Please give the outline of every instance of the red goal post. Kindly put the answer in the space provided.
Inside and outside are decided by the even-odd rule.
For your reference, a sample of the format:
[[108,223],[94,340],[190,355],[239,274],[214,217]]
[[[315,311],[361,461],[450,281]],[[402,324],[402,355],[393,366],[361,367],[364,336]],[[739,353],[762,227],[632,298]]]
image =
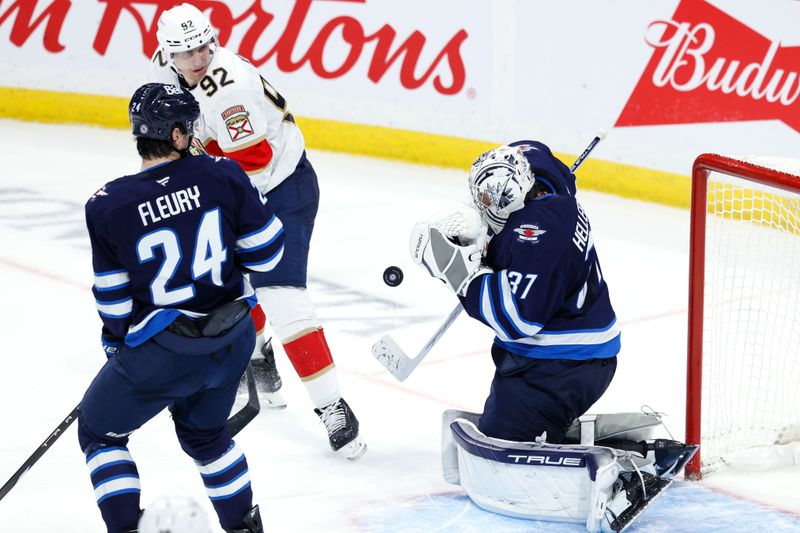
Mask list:
[[[784,402],[783,385],[769,380],[781,380],[781,374],[800,372],[799,344],[788,353],[782,348],[764,346],[759,342],[751,343],[739,336],[742,329],[763,328],[765,337],[772,321],[762,316],[771,306],[778,307],[783,304],[756,302],[760,290],[770,298],[778,299],[786,287],[768,285],[762,279],[782,281],[786,277],[781,270],[771,273],[765,271],[774,260],[759,250],[760,241],[773,239],[772,234],[784,234],[775,246],[778,254],[791,255],[793,249],[800,249],[800,177],[777,169],[713,154],[702,154],[695,160],[692,173],[687,388],[686,405],[686,443],[700,444],[700,450],[686,468],[686,478],[700,479],[707,462],[717,459],[715,454],[742,447],[769,445],[797,438],[800,410],[791,406],[773,408],[788,419],[776,423],[764,420],[770,417],[775,394],[781,394],[779,401]],[[789,401],[800,405],[800,382],[789,383]],[[777,377],[760,375],[762,360],[776,367]],[[715,285],[708,280],[721,272],[736,279]],[[723,259],[710,259],[709,249],[721,256],[728,254],[727,248],[736,249]],[[737,232],[722,239],[708,231],[726,232],[730,230]],[[747,418],[746,411],[752,408],[766,409]],[[794,298],[800,301],[800,286],[794,286]],[[723,243],[715,248],[709,239],[721,239]],[[751,251],[746,248],[750,239],[756,243]],[[748,271],[749,257],[757,264]],[[709,314],[719,323],[710,326]],[[707,409],[705,403],[723,403]],[[704,371],[710,375],[704,387]],[[781,358],[789,359],[784,368]],[[711,331],[713,327],[721,328],[721,332]],[[753,282],[754,288],[742,287]],[[793,267],[800,272],[800,263]],[[711,226],[724,229],[708,230]],[[733,390],[720,392],[725,387]],[[794,319],[800,324],[800,315]]]

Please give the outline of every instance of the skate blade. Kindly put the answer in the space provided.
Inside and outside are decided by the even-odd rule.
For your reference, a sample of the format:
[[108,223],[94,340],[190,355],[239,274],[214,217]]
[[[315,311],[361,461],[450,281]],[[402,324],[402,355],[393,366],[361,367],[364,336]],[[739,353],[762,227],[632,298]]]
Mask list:
[[665,480],[660,489],[647,500],[641,503],[634,513],[628,517],[624,524],[621,524],[618,529],[612,528],[608,522],[603,522],[601,529],[604,533],[622,533],[626,531],[636,519],[638,519],[645,510],[655,501],[663,495],[668,487],[672,484],[673,480]]
[[367,449],[367,445],[359,435],[354,440],[344,446],[335,453],[342,456],[351,461],[356,461],[366,453]]
[[261,391],[258,393],[262,408],[276,410],[285,409],[287,406],[287,402],[280,391],[271,392],[273,393]]

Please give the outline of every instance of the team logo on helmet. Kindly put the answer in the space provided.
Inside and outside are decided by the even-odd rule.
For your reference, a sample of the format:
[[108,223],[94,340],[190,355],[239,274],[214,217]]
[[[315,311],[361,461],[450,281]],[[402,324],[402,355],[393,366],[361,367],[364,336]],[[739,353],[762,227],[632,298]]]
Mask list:
[[540,236],[548,231],[544,230],[533,224],[523,224],[513,230],[517,235],[517,239],[523,242],[538,243]]

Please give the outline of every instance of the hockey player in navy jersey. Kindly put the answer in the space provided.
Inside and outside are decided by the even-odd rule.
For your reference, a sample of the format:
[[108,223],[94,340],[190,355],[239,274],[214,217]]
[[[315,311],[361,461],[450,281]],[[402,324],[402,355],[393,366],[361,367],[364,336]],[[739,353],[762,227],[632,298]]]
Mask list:
[[132,128],[142,160],[141,172],[112,180],[95,193],[86,204],[86,219],[91,241],[95,300],[103,324],[102,339],[108,359],[80,402],[79,441],[86,458],[98,506],[110,533],[136,531],[140,510],[140,484],[136,465],[127,447],[129,435],[165,408],[170,408],[180,446],[195,462],[222,526],[228,532],[261,532],[258,506],[253,507],[248,468],[244,454],[230,436],[226,422],[255,343],[255,329],[249,311],[256,302],[255,293],[242,272],[269,272],[280,262],[284,249],[283,225],[238,165],[229,159],[205,156],[185,157],[200,109],[192,95],[179,87],[155,83],[142,86],[133,94],[129,109]]
[[413,259],[454,290],[468,314],[492,329],[495,335],[491,351],[496,370],[482,414],[451,410],[443,415],[443,467],[446,481],[463,486],[470,497],[483,509],[516,517],[573,522],[584,518],[590,533],[620,531],[632,522],[671,481],[697,449],[669,439],[651,439],[651,428],[660,424],[660,417],[639,413],[592,415],[578,421],[606,390],[614,376],[620,344],[620,334],[594,243],[589,217],[576,199],[576,178],[541,142],[525,140],[496,148],[479,156],[470,170],[469,182],[472,204],[415,226],[410,243]]
[[[614,376],[620,344],[620,334],[592,237],[589,219],[576,198],[576,176],[539,141],[519,141],[482,154],[471,167],[469,182],[473,204],[489,228],[484,251],[483,236],[466,243],[443,233],[435,224],[418,224],[412,237],[412,255],[456,292],[468,314],[491,328],[496,335],[491,351],[496,371],[478,428],[488,436],[517,441],[532,441],[545,435],[548,442],[561,443],[568,426],[602,396]],[[436,262],[455,254],[455,259],[445,267]]]
[[282,381],[275,364],[273,348],[261,333],[266,317],[305,388],[317,414],[326,428],[331,449],[351,460],[358,459],[367,449],[359,433],[359,423],[353,411],[342,396],[333,357],[307,288],[307,271],[309,248],[319,202],[319,188],[315,170],[306,156],[304,138],[283,96],[275,90],[247,60],[220,45],[208,18],[192,4],[181,4],[163,12],[159,18],[157,35],[160,47],[153,57],[151,80],[183,86],[195,96],[201,106],[202,120],[195,133],[209,154],[226,156],[238,163],[265,196],[285,226],[287,252],[281,264],[270,272],[253,274],[249,278],[257,291],[260,304],[252,311],[259,332],[252,366],[267,407],[282,408],[287,406],[280,392]]

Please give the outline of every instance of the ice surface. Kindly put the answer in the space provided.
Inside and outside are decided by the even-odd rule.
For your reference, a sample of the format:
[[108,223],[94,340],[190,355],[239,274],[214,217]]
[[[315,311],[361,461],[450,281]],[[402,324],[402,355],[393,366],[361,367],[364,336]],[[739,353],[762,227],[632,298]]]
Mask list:
[[[470,531],[582,531],[581,526],[525,522],[489,514],[471,505],[461,491],[441,480],[439,450],[441,411],[452,407],[480,412],[494,370],[488,352],[492,337],[489,329],[463,315],[404,384],[396,382],[369,353],[372,343],[388,331],[409,354],[416,354],[454,306],[454,295],[410,261],[407,241],[412,224],[447,204],[467,199],[466,173],[315,151],[308,153],[319,175],[322,198],[310,257],[311,288],[336,361],[343,392],[359,419],[370,450],[354,464],[334,456],[302,385],[281,350],[276,354],[289,406],[283,411],[264,411],[236,438],[248,457],[255,496],[269,530],[297,532]],[[0,121],[0,274],[2,353],[0,361],[0,400],[3,428],[0,444],[0,483],[5,481],[76,404],[105,358],[98,342],[100,325],[91,294],[92,272],[83,222],[82,203],[107,180],[138,170],[138,159],[131,137],[124,131]],[[598,250],[624,336],[616,378],[593,412],[638,410],[643,403],[670,415],[665,419],[676,438],[683,437],[689,212],[595,193],[579,193],[592,222]],[[777,531],[800,531],[799,468],[775,474],[755,474],[722,479],[726,494],[709,490],[714,478],[700,484],[678,483],[642,517],[632,531],[701,531],[747,531],[765,527]],[[0,531],[85,533],[104,531],[73,426],[0,504]],[[168,415],[162,414],[133,435],[129,446],[141,472],[143,505],[164,494],[192,495],[213,516],[195,466],[179,449]],[[382,271],[391,264],[404,269],[405,281],[394,289],[383,284]],[[729,496],[734,490],[750,499],[780,505],[784,513]]]

